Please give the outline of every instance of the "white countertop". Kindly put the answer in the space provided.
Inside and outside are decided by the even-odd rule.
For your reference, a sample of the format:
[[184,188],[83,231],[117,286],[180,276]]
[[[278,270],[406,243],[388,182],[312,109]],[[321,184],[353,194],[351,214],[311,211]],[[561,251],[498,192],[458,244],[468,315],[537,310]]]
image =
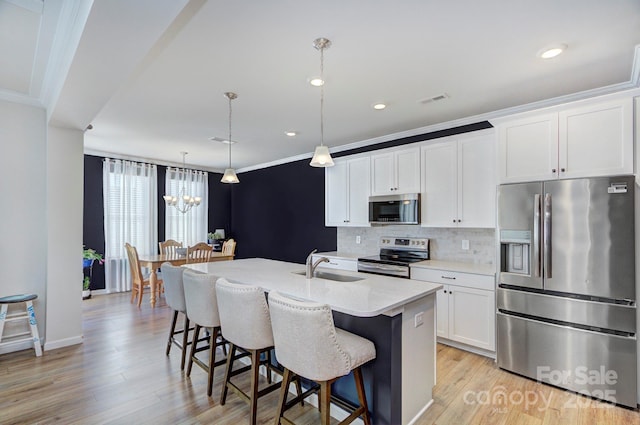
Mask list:
[[229,261],[189,264],[183,266],[197,271],[223,277],[233,282],[260,286],[267,292],[274,290],[295,298],[328,304],[333,310],[359,317],[371,317],[386,313],[394,316],[399,311],[393,311],[413,301],[433,293],[442,288],[443,285],[413,280],[339,270],[331,271],[335,274],[362,277],[363,280],[352,282],[339,282],[318,278],[306,279],[304,275],[293,274],[305,270],[305,265],[258,258]]
[[416,268],[421,268],[443,270],[455,272],[470,273],[484,275],[494,276],[496,272],[495,269],[495,265],[480,264],[457,262],[434,260],[427,260],[419,262],[413,263],[409,267]]

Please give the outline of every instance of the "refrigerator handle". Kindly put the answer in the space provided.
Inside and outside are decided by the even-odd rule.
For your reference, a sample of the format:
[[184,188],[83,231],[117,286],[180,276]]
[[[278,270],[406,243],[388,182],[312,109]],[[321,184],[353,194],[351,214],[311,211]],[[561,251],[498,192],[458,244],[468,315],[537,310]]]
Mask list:
[[547,193],[546,192],[544,200],[544,214],[543,237],[543,252],[544,262],[545,278],[552,278],[552,262],[551,258],[552,252],[551,242],[552,230],[552,201],[551,194]]
[[540,277],[541,273],[540,248],[540,235],[541,213],[540,211],[541,207],[540,201],[541,195],[536,193],[534,196],[533,221],[533,234],[532,271],[534,277]]

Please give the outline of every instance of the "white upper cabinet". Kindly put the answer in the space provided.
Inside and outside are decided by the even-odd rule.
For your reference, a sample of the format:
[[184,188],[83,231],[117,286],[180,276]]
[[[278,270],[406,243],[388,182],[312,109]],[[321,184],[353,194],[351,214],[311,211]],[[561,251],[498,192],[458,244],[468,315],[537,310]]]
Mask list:
[[480,135],[462,136],[458,139],[424,146],[422,148],[422,168],[423,188],[421,196],[421,205],[422,225],[430,227],[452,227],[491,228],[495,227],[495,195],[496,189],[495,166],[495,135],[490,131]]
[[585,177],[633,173],[633,100],[629,98],[571,108],[557,112],[535,115],[504,122],[498,125],[499,155],[499,179],[501,183]]
[[335,166],[325,168],[325,226],[369,226],[368,215],[368,200],[370,189],[370,161],[369,156],[349,159],[334,159]]
[[633,105],[631,98],[618,101],[610,102],[559,112],[559,164],[560,178],[572,178],[633,173]]
[[418,147],[413,148],[389,151],[371,156],[371,168],[372,196],[382,195],[394,194],[417,193],[420,191],[420,151]]

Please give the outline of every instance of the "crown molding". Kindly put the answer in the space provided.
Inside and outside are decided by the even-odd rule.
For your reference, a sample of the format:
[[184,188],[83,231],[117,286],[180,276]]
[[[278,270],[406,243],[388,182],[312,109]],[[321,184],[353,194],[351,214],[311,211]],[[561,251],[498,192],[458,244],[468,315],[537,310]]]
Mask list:
[[43,108],[44,106],[38,98],[33,97],[26,94],[4,89],[0,89],[0,100],[3,100],[9,102],[26,105],[30,106]]
[[[86,155],[91,155],[106,158],[110,158],[123,160],[137,162],[142,162],[155,165],[178,168],[185,168],[185,166],[180,162],[165,161],[152,158],[136,156],[126,155],[118,153],[95,150],[96,149],[89,149],[85,148],[83,152]],[[219,169],[190,164],[186,163],[186,168],[201,171],[223,174],[223,170]]]

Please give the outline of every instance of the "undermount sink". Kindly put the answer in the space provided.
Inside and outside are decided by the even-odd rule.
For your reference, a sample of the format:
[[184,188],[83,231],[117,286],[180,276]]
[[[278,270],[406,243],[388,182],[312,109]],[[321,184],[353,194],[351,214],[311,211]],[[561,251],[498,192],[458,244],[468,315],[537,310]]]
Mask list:
[[[321,271],[315,271],[314,276],[312,277],[323,279],[341,282],[353,282],[357,281],[364,280],[364,278],[333,273]],[[303,271],[298,272],[291,272],[298,275],[305,276],[307,272]]]

